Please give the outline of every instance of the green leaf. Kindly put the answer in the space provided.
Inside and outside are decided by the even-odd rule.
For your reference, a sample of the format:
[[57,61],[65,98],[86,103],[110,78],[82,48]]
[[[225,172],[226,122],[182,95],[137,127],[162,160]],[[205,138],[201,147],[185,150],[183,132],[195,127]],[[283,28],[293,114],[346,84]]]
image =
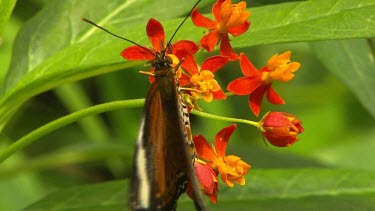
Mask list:
[[10,18],[8,22],[7,21],[6,29],[2,35],[0,43],[0,59],[1,63],[0,68],[0,85],[2,85],[5,77],[9,68],[10,63],[11,61],[11,57],[13,46],[14,41],[18,31],[21,26],[21,22],[17,20],[14,18]]
[[[53,88],[65,83],[137,65],[137,62],[127,62],[118,55],[129,44],[113,37],[82,21],[82,17],[90,19],[115,32],[139,43],[148,43],[145,28],[148,19],[152,17],[163,19],[186,14],[195,2],[195,0],[184,1],[177,4],[170,4],[169,0],[159,1],[146,0],[140,1],[133,0],[125,1],[112,1],[110,5],[107,1],[95,0],[73,1],[52,1],[22,28],[17,39],[10,69],[4,83],[3,95],[0,101],[0,128],[22,103],[34,95]],[[173,30],[178,26],[174,23]],[[132,29],[136,26],[136,30]]]
[[[39,195],[43,194],[42,186],[42,182],[36,173],[30,173],[26,174],[13,175],[8,178],[4,178],[0,179],[0,195],[3,197],[0,197],[0,210],[14,211],[19,210],[33,202],[40,199]],[[28,162],[29,158],[22,153],[18,153],[17,155],[13,156],[5,163],[3,163],[0,171],[14,165],[18,165],[24,162]],[[0,148],[2,148],[6,145],[11,141],[6,137],[0,135]]]
[[29,159],[25,162],[13,165],[9,167],[4,167],[0,169],[0,178],[4,179],[8,177],[13,177],[20,173],[30,172],[40,170],[57,168],[63,166],[96,161],[116,159],[120,158],[126,161],[121,164],[127,166],[131,166],[132,156],[134,146],[131,144],[124,145],[104,144],[78,144],[73,146],[69,146],[31,159]]
[[328,165],[343,168],[358,169],[375,171],[375,162],[373,150],[371,150],[375,148],[375,132],[374,127],[371,128],[373,129],[366,133],[357,133],[353,131],[349,132],[348,141],[344,141],[335,145],[334,147],[328,147],[315,150],[314,155],[315,157],[323,162]]
[[[375,205],[372,200],[375,196],[375,189],[374,172],[346,170],[314,169],[292,169],[288,170],[254,170],[250,171],[246,179],[247,184],[244,186],[237,185],[233,188],[219,186],[218,202],[215,206],[210,202],[206,203],[214,210],[300,210],[367,210],[375,209]],[[51,194],[38,202],[29,206],[24,210],[124,210],[127,202],[128,182],[118,181],[105,183],[64,189]],[[193,210],[193,206],[191,200],[184,196],[179,201],[178,206],[178,210]]]
[[[22,29],[18,37],[11,68],[5,82],[5,87],[2,91],[3,95],[0,99],[0,130],[23,102],[35,95],[65,83],[134,66],[141,63],[126,61],[119,56],[120,52],[129,45],[80,21],[81,17],[89,18],[112,31],[143,45],[149,45],[145,32],[146,21],[151,17],[158,19],[166,19],[185,14],[196,1],[183,1],[178,4],[171,4],[169,0],[159,1],[146,0],[140,1],[115,1],[110,4],[101,0],[91,1],[86,0],[82,1],[53,1]],[[233,39],[233,47],[247,47],[260,44],[330,39],[364,37],[371,37],[375,36],[374,16],[373,11],[375,7],[375,1],[366,1],[350,0],[346,1],[324,0],[303,2],[293,2],[250,9],[252,13],[252,25],[249,32]],[[177,35],[175,40],[182,38],[198,41],[202,35],[202,29],[198,29],[188,21],[181,29]],[[175,19],[168,21],[162,21],[167,35],[172,34],[182,19]],[[213,3],[204,0],[203,4]]]
[[265,7],[250,9],[252,13],[250,18],[251,22],[251,26],[249,32],[244,36],[240,36],[233,39],[233,47],[245,47],[251,45],[292,42],[339,39],[358,38],[369,38],[375,36],[375,0],[347,0],[343,1],[333,0],[313,0],[315,1],[294,2],[290,2],[282,4],[266,6]]
[[16,2],[16,0],[1,0],[0,3],[0,45],[1,47],[2,39],[3,29],[4,29],[7,22],[12,12]]
[[[93,37],[99,30],[80,19],[85,18],[92,20],[98,24],[127,37],[135,38],[134,34],[139,37],[134,41],[142,40],[146,41],[145,27],[149,18],[154,17],[158,17],[158,19],[169,19],[187,13],[195,2],[195,0],[184,1],[183,3],[172,5],[166,0],[156,2],[151,0],[136,1],[136,0],[123,1],[117,0],[108,5],[108,2],[97,0],[92,1],[88,0],[80,1],[77,0],[73,1],[55,1],[51,2],[22,28],[15,47],[16,53],[11,68],[13,71],[8,77],[6,84],[6,90],[10,87],[27,73],[32,71],[49,57],[56,53],[62,51],[67,47],[82,42],[86,42],[87,46],[79,52],[81,56],[88,56],[74,61],[86,64],[85,60],[94,61],[90,56],[90,51],[96,50],[101,56],[105,56],[105,53],[114,51],[108,58],[112,58],[111,62],[125,61],[119,57],[119,51],[115,51],[111,45],[112,50],[100,51],[100,45],[106,45],[109,40],[114,44],[119,45],[116,49],[122,49],[130,44],[119,40],[101,31],[99,33],[100,37],[93,43],[89,38]],[[132,33],[132,27],[142,24],[141,30]],[[80,46],[73,46],[73,53],[77,51],[74,49]],[[65,57],[60,63],[67,63]],[[173,14],[169,11],[173,9]]]
[[328,41],[310,43],[312,48],[322,64],[338,78],[342,80],[359,99],[362,104],[372,115],[375,119],[375,95],[373,90],[375,86],[375,71],[374,55],[367,41],[362,39],[358,40]]

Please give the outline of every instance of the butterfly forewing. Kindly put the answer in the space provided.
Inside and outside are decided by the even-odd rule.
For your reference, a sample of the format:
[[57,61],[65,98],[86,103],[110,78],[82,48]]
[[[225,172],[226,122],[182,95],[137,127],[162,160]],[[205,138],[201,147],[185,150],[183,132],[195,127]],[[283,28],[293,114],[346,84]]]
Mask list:
[[184,131],[185,127],[182,120],[178,94],[176,84],[176,79],[174,78],[175,70],[170,66],[169,62],[165,60],[165,66],[152,64],[155,68],[155,80],[150,89],[146,99],[143,116],[137,142],[137,146],[135,154],[135,163],[132,180],[130,206],[132,210],[175,210],[178,197],[186,191],[188,178],[188,174],[195,176],[192,172],[192,158],[185,140],[186,136]]

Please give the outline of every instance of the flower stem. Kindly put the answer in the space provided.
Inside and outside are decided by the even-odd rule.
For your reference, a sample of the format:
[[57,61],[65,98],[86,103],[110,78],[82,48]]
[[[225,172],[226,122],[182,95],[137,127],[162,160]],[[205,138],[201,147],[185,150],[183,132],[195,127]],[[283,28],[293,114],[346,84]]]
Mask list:
[[225,92],[225,94],[227,97],[234,96],[234,94],[230,92]]
[[144,99],[135,99],[132,100],[115,101],[94,106],[75,112],[60,118],[42,126],[19,139],[4,150],[0,152],[0,163],[1,163],[14,153],[22,149],[35,141],[39,138],[55,130],[78,120],[88,116],[122,108],[128,108],[141,107],[144,103]]
[[260,126],[258,122],[248,120],[244,119],[233,118],[229,117],[225,117],[217,115],[211,114],[208,113],[195,110],[191,112],[191,113],[198,116],[209,118],[219,120],[233,122],[242,123],[254,126],[255,127],[259,128]]
[[[144,103],[145,99],[135,99],[131,100],[115,101],[112,102],[101,104],[84,109],[70,114],[55,120],[49,123],[44,125],[22,137],[2,151],[0,151],[0,164],[4,161],[10,156],[20,150],[29,145],[43,136],[64,126],[74,122],[83,118],[89,116],[113,110],[124,108],[128,108],[141,107]],[[202,112],[196,110],[191,113],[196,115],[208,118],[226,121],[242,123],[254,126],[259,128],[259,123],[253,121],[242,119],[225,117]]]

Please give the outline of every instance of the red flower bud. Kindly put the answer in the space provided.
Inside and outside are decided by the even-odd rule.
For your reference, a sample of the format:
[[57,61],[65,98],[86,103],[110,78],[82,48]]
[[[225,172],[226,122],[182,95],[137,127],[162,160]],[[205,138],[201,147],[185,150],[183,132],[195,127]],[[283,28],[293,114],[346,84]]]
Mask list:
[[266,114],[260,122],[262,135],[274,146],[283,147],[289,146],[298,140],[297,135],[303,132],[302,122],[292,115],[284,112],[271,112]]
[[[217,202],[218,182],[217,176],[213,169],[206,165],[197,161],[194,164],[194,168],[196,176],[200,185],[201,189],[202,192],[209,197],[212,202],[215,203]],[[194,199],[193,192],[193,188],[189,182],[188,186],[187,193],[190,198]]]

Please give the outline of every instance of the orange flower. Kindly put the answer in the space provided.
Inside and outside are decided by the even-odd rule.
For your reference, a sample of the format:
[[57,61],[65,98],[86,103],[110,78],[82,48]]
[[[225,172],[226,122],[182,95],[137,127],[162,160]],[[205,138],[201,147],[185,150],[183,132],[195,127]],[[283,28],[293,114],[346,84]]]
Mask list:
[[288,51],[280,55],[276,54],[269,59],[267,66],[262,68],[258,71],[246,56],[243,52],[240,55],[240,66],[242,73],[246,76],[238,78],[229,83],[227,89],[231,92],[237,95],[249,95],[249,104],[250,108],[257,117],[260,113],[260,109],[263,97],[266,94],[267,99],[270,103],[275,104],[285,104],[284,100],[275,92],[271,86],[274,81],[286,82],[290,80],[294,77],[293,72],[297,71],[300,67],[300,63],[290,61],[291,52]]
[[235,131],[236,125],[234,124],[224,128],[216,134],[215,139],[215,146],[211,146],[203,136],[199,135],[194,137],[194,143],[197,151],[198,157],[206,162],[208,166],[212,168],[216,172],[221,174],[221,178],[225,184],[232,188],[235,183],[242,185],[246,184],[244,176],[248,173],[248,171],[251,167],[250,165],[243,161],[239,157],[232,155],[225,156],[227,144],[231,135]]
[[302,126],[302,122],[292,115],[284,112],[269,112],[264,116],[260,122],[261,130],[262,134],[272,145],[280,147],[284,147],[289,146],[297,141],[298,141],[297,135],[303,132],[305,130]]
[[[146,28],[146,32],[149,39],[153,47],[153,48],[144,47],[150,50],[148,51],[143,48],[139,46],[131,46],[126,48],[121,52],[121,56],[128,60],[146,60],[150,62],[155,59],[156,52],[161,52],[166,47],[165,40],[165,36],[164,29],[160,22],[152,18],[148,22]],[[186,54],[192,54],[196,53],[199,49],[198,45],[191,41],[185,40],[181,40],[171,45],[169,50],[168,48],[168,53],[174,54],[178,59],[182,59]]]
[[199,73],[195,74],[190,78],[190,81],[193,85],[192,89],[193,88],[197,89],[197,90],[202,92],[200,93],[198,92],[191,92],[192,96],[199,100],[200,94],[202,94],[203,98],[206,102],[211,102],[213,98],[213,94],[210,92],[217,92],[221,90],[221,88],[218,83],[214,78],[214,74],[208,70],[204,70]]
[[263,80],[269,83],[273,83],[271,82],[277,80],[280,82],[287,82],[291,80],[294,77],[293,72],[297,71],[300,67],[300,63],[296,62],[291,62],[290,58],[291,56],[291,51],[287,51],[280,55],[276,54],[271,57],[268,61],[267,64],[267,68],[271,71],[269,72],[264,72],[262,76]]
[[[122,57],[128,60],[146,60],[151,64],[155,61],[156,53],[160,53],[165,47],[169,47],[167,50],[168,57],[170,57],[173,61],[173,65],[177,65],[179,61],[187,55],[187,54],[192,55],[198,51],[200,47],[192,41],[186,40],[181,40],[176,42],[170,46],[166,46],[164,29],[160,22],[152,18],[148,22],[146,28],[146,32],[149,39],[153,47],[153,48],[144,47],[144,48],[136,45],[125,48],[121,53]],[[177,78],[180,78],[181,71],[177,71]],[[154,82],[154,78],[150,76],[150,82]],[[151,68],[150,72],[154,72],[154,68]],[[149,51],[145,50],[148,49]]]
[[229,33],[234,36],[237,36],[246,32],[250,25],[250,23],[247,19],[250,17],[250,12],[246,11],[246,3],[247,2],[243,1],[237,4],[232,4],[231,0],[219,0],[212,6],[212,12],[214,16],[216,21],[209,19],[204,16],[195,8],[192,13],[192,20],[195,25],[199,27],[203,27],[209,30],[208,34],[203,37],[200,42],[203,48],[204,48],[211,53],[217,44],[221,39],[220,50],[220,54],[224,56],[228,56],[232,60],[238,59],[238,55],[234,52],[229,42],[228,32]]
[[202,65],[200,66],[197,65],[194,59],[191,55],[185,55],[186,60],[182,63],[182,67],[187,74],[183,74],[179,80],[180,86],[186,86],[190,84],[190,88],[197,90],[197,92],[191,90],[191,94],[195,99],[199,99],[201,95],[206,102],[210,102],[214,99],[225,99],[226,95],[225,94],[218,83],[214,78],[214,73],[219,69],[229,62],[228,57],[222,56],[214,56],[210,57],[203,61]]
[[[202,192],[209,197],[212,202],[215,203],[217,202],[218,182],[217,175],[213,170],[213,169],[208,166],[205,162],[199,160],[195,160],[194,166],[195,174],[200,185],[201,189]],[[193,193],[193,189],[190,182],[189,182],[188,186],[187,191],[186,191],[190,198],[194,199]]]

